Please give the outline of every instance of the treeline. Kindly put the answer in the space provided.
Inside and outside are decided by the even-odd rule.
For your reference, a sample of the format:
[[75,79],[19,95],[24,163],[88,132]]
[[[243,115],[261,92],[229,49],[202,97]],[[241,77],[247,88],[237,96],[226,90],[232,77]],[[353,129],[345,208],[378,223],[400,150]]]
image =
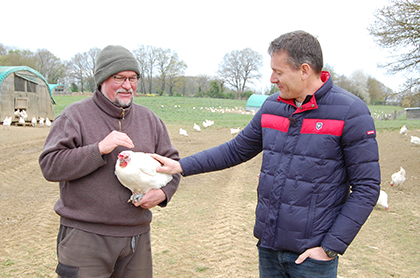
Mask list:
[[[252,93],[271,94],[279,90],[275,85],[257,92],[249,88],[249,84],[261,77],[260,71],[262,67],[262,55],[248,48],[227,53],[219,65],[219,69],[214,76],[203,75],[195,76],[185,76],[187,65],[174,50],[142,45],[131,51],[139,62],[140,78],[136,94],[148,94],[176,96],[223,98],[240,99],[247,99]],[[34,52],[24,49],[20,49],[0,44],[0,66],[28,66],[40,72],[50,84],[64,84],[68,86],[75,92],[91,92],[95,90],[93,74],[95,70],[95,61],[101,49],[94,47],[83,53],[77,53],[68,61],[63,61],[46,49],[39,49]],[[331,65],[326,65],[324,69],[330,72],[335,84],[358,96],[368,104],[386,105],[384,104],[401,105],[407,107],[420,105],[419,100],[415,93],[395,92],[373,77],[367,75],[361,70],[356,70],[349,77],[336,73]]]

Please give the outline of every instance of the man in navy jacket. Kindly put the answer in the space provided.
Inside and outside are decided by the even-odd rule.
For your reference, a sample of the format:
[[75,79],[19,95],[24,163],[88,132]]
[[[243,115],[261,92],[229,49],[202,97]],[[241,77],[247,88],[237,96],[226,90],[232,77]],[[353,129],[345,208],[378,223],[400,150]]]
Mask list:
[[338,254],[343,254],[369,216],[378,199],[380,187],[380,169],[374,122],[366,104],[356,96],[334,85],[328,72],[322,72],[323,60],[321,46],[315,37],[303,31],[295,31],[283,35],[271,42],[268,51],[271,56],[272,75],[270,81],[278,86],[280,92],[269,97],[246,127],[231,141],[182,159],[178,162],[161,156],[154,155],[163,165],[158,171],[172,174],[181,173],[185,176],[224,169],[247,161],[263,151],[263,157],[258,188],[258,200],[254,233],[258,240],[260,277],[337,277]]

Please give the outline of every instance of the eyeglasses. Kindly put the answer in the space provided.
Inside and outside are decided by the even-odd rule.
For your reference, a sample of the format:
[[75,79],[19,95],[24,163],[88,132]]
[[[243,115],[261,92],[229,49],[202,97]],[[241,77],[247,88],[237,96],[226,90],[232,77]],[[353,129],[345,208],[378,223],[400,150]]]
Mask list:
[[112,75],[112,76],[114,79],[115,83],[120,84],[122,84],[128,79],[131,84],[136,84],[139,79],[139,76],[135,75],[137,76],[126,77],[124,76]]

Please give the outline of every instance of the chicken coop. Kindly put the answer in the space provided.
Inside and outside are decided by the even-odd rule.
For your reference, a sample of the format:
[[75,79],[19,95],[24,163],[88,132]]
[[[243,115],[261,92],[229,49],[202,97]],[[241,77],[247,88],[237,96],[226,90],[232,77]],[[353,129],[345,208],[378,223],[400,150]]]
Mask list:
[[416,107],[412,108],[405,108],[407,120],[419,120],[420,118],[420,107]]
[[246,105],[246,110],[249,111],[255,111],[259,110],[259,109],[264,102],[269,96],[268,95],[256,94],[252,94],[249,98]]
[[54,119],[54,113],[53,104],[55,104],[48,84],[44,77],[37,71],[27,66],[15,66],[8,67],[4,66],[0,66],[0,118],[3,119],[6,117],[12,116],[12,122],[18,122],[18,116],[14,113],[18,110],[20,111],[24,110],[29,117],[26,119],[29,123],[34,115],[37,119],[41,117],[45,118]]
[[72,94],[72,90],[66,85],[62,84],[49,84],[50,90],[52,95],[70,95]]

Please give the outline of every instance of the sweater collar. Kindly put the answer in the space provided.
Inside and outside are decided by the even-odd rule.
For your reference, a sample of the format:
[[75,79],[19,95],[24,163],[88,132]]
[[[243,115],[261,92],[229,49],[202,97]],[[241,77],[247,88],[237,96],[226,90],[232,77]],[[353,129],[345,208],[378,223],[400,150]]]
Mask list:
[[[323,71],[321,75],[321,81],[324,82],[322,86],[312,95],[308,95],[305,99],[303,103],[294,113],[299,113],[304,111],[316,109],[318,108],[317,104],[317,100],[318,100],[324,96],[331,88],[333,84],[329,72],[325,71]],[[296,103],[295,105],[294,99],[282,99],[279,94],[278,100],[293,106],[297,108]]]
[[101,92],[98,89],[94,92],[93,96],[93,100],[96,105],[105,113],[112,117],[117,118],[122,118],[126,116],[130,113],[132,105],[128,107],[124,108],[118,106],[112,102]]

